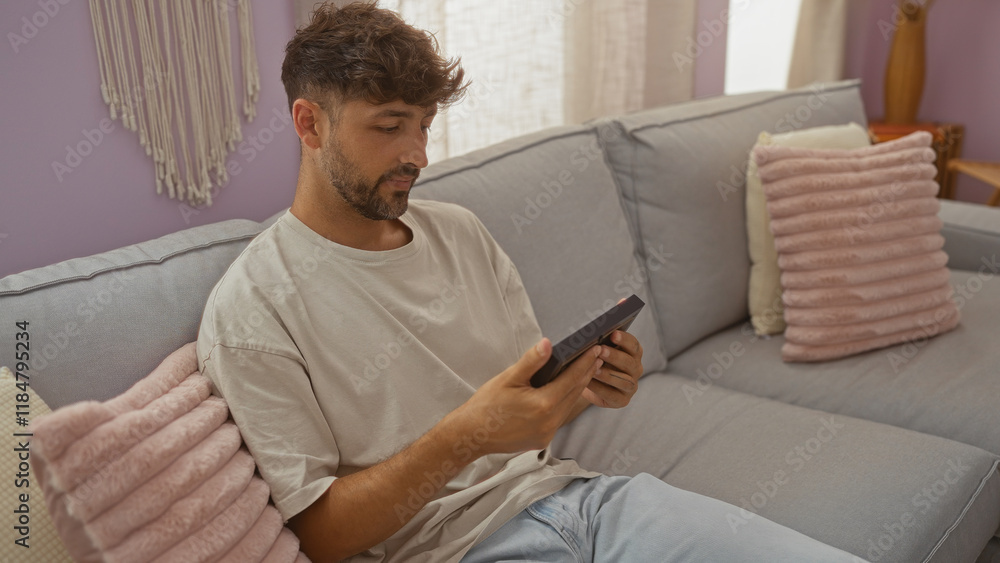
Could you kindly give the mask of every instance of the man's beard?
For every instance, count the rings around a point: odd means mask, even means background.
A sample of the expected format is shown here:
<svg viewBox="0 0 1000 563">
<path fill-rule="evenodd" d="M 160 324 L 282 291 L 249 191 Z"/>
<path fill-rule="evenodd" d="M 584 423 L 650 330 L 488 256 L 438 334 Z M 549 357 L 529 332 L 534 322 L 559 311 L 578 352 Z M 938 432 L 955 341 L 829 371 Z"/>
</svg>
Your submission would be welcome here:
<svg viewBox="0 0 1000 563">
<path fill-rule="evenodd" d="M 391 193 L 386 199 L 379 195 L 379 186 L 390 178 L 398 178 L 402 177 L 416 179 L 419 175 L 420 169 L 411 164 L 405 164 L 385 173 L 373 183 L 366 181 L 358 167 L 345 156 L 338 143 L 334 140 L 328 150 L 323 152 L 322 163 L 331 184 L 348 204 L 362 216 L 371 220 L 395 220 L 406 212 L 408 205 L 408 191 Z"/>
</svg>

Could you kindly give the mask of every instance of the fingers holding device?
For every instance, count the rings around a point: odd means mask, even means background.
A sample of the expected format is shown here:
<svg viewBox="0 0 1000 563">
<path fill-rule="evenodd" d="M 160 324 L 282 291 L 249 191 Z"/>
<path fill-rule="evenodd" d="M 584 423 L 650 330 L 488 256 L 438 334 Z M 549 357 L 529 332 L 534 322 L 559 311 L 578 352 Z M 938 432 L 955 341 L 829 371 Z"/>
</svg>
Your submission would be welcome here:
<svg viewBox="0 0 1000 563">
<path fill-rule="evenodd" d="M 610 337 L 617 330 L 626 331 L 644 306 L 644 302 L 634 294 L 606 311 L 578 330 L 553 346 L 552 354 L 547 363 L 532 376 L 530 384 L 534 387 L 542 387 L 560 374 L 563 370 L 586 350 L 597 344 L 615 346 Z"/>
</svg>

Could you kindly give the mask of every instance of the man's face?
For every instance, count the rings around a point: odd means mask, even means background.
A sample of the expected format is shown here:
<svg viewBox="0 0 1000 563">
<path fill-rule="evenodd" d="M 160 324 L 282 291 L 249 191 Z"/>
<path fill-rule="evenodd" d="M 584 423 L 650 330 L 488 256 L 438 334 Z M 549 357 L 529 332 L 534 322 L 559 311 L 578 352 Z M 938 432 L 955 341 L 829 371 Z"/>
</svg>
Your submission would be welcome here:
<svg viewBox="0 0 1000 563">
<path fill-rule="evenodd" d="M 372 220 L 390 220 L 400 217 L 407 209 L 409 192 L 421 169 L 427 165 L 426 151 L 427 133 L 437 108 L 422 108 L 397 101 L 375 106 L 364 101 L 350 101 L 342 105 L 339 116 L 333 124 L 321 157 L 321 164 L 331 184 L 347 204 L 363 217 Z"/>
</svg>

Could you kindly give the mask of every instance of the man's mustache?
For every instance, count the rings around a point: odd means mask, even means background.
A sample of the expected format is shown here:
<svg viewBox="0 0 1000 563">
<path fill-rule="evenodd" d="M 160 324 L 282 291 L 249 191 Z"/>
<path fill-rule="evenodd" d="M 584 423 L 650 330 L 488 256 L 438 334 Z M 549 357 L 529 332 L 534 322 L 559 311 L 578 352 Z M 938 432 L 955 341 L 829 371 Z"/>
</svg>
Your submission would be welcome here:
<svg viewBox="0 0 1000 563">
<path fill-rule="evenodd" d="M 396 177 L 406 177 L 411 178 L 415 181 L 419 177 L 420 169 L 414 165 L 410 164 L 405 164 L 382 176 L 384 181 L 385 180 Z"/>
</svg>

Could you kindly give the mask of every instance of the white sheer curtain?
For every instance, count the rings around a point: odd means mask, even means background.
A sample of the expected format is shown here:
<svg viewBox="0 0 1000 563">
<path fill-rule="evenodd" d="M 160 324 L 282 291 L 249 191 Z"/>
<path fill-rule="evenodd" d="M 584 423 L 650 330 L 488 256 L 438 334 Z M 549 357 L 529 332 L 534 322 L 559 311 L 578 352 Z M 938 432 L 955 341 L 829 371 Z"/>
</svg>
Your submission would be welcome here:
<svg viewBox="0 0 1000 563">
<path fill-rule="evenodd" d="M 562 4 L 576 6 L 566 19 L 566 40 L 567 64 L 565 71 L 566 122 L 575 123 L 596 117 L 612 115 L 692 99 L 694 89 L 694 69 L 698 51 L 694 50 L 697 0 L 563 0 Z"/>
<path fill-rule="evenodd" d="M 550 19 L 556 8 L 557 0 L 535 0 L 523 2 L 487 0 L 435 1 L 396 0 L 379 2 L 381 6 L 399 12 L 408 23 L 434 33 L 446 55 L 461 57 L 463 67 L 472 84 L 464 100 L 438 117 L 432 128 L 428 157 L 432 162 L 528 132 L 564 123 L 564 29 L 562 23 Z"/>
<path fill-rule="evenodd" d="M 385 0 L 378 5 L 398 12 L 411 25 L 433 32 L 447 56 L 459 56 L 472 83 L 466 99 L 435 119 L 428 151 L 431 162 L 460 154 L 539 129 L 676 102 L 692 99 L 694 64 L 677 64 L 673 53 L 683 53 L 695 36 L 696 0 Z M 296 0 L 297 22 L 304 23 L 316 0 Z"/>
<path fill-rule="evenodd" d="M 802 0 L 797 29 L 788 76 L 787 88 L 797 88 L 816 82 L 827 82 L 843 79 L 846 42 L 846 30 L 850 0 Z"/>
</svg>

